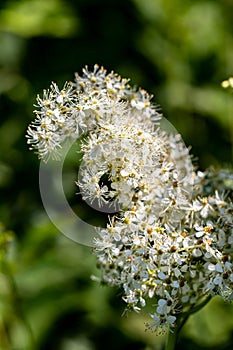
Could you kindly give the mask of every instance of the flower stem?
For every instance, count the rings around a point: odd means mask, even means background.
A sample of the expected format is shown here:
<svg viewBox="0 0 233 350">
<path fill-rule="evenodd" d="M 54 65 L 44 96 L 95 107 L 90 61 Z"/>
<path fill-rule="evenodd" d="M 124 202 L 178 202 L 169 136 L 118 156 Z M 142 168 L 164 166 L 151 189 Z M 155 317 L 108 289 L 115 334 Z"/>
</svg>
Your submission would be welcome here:
<svg viewBox="0 0 233 350">
<path fill-rule="evenodd" d="M 174 350 L 177 342 L 178 337 L 180 332 L 187 320 L 188 320 L 189 316 L 198 311 L 202 308 L 211 300 L 211 296 L 209 295 L 197 305 L 194 307 L 190 308 L 190 310 L 189 311 L 179 315 L 179 317 L 177 317 L 177 324 L 175 328 L 171 331 L 170 330 L 167 336 L 167 340 L 166 343 L 165 350 Z"/>
<path fill-rule="evenodd" d="M 2 314 L 0 317 L 0 349 L 9 350 L 10 350 L 11 347 L 9 341 L 8 336 L 6 330 L 6 329 L 3 318 L 2 319 Z"/>
<path fill-rule="evenodd" d="M 178 333 L 176 329 L 175 328 L 173 332 L 169 331 L 168 335 L 167 336 L 167 340 L 165 348 L 165 350 L 174 350 L 176 345 Z"/>
</svg>

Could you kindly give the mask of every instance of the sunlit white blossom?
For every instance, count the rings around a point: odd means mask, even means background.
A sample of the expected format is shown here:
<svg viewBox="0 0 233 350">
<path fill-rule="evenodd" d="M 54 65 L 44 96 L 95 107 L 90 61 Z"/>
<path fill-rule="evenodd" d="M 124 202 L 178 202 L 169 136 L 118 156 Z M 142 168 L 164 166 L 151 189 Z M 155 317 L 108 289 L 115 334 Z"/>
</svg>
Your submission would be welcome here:
<svg viewBox="0 0 233 350">
<path fill-rule="evenodd" d="M 218 294 L 226 300 L 233 300 L 233 268 L 232 264 L 233 244 L 232 200 L 233 180 L 232 173 L 210 169 L 206 172 L 194 171 L 188 150 L 185 146 L 179 134 L 171 134 L 160 129 L 161 116 L 152 100 L 152 96 L 142 89 L 132 88 L 129 84 L 129 79 L 123 79 L 113 71 L 109 73 L 102 67 L 95 66 L 91 71 L 85 66 L 82 75 L 76 74 L 74 83 L 66 83 L 61 91 L 55 83 L 51 84 L 50 90 L 45 90 L 42 97 L 38 96 L 35 114 L 37 119 L 28 127 L 27 139 L 31 149 L 35 150 L 40 158 L 46 161 L 50 157 L 59 158 L 59 152 L 66 138 L 78 139 L 82 135 L 84 139 L 81 143 L 82 161 L 77 179 L 78 191 L 82 194 L 82 198 L 95 208 L 112 214 L 106 227 L 97 229 L 98 235 L 95 240 L 95 252 L 101 274 L 101 281 L 108 285 L 120 287 L 123 292 L 123 300 L 130 308 L 137 312 L 146 307 L 148 299 L 152 299 L 150 314 L 152 321 L 146 327 L 161 333 L 176 326 L 182 312 L 190 312 L 206 297 Z M 115 209 L 107 212 L 107 208 Z"/>
</svg>

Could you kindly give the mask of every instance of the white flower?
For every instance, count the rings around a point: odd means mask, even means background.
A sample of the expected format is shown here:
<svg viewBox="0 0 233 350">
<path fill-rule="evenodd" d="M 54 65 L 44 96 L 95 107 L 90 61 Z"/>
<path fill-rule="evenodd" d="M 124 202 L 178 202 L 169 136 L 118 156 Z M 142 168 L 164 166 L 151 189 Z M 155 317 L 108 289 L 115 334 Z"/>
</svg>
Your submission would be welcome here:
<svg viewBox="0 0 233 350">
<path fill-rule="evenodd" d="M 45 90 L 42 97 L 37 96 L 36 120 L 28 128 L 27 138 L 31 149 L 35 149 L 41 159 L 46 161 L 50 157 L 58 158 L 60 149 L 67 138 L 77 139 L 83 134 L 81 145 L 82 159 L 77 184 L 84 200 L 98 210 L 113 214 L 106 227 L 98 229 L 98 236 L 95 240 L 95 251 L 102 274 L 101 278 L 105 283 L 122 288 L 124 302 L 137 312 L 146 306 L 148 298 L 154 298 L 151 315 L 153 322 L 147 326 L 158 333 L 174 328 L 178 314 L 197 303 L 206 295 L 221 294 L 225 299 L 232 300 L 233 278 L 232 258 L 233 252 L 233 229 L 232 214 L 233 206 L 227 194 L 222 195 L 219 181 L 226 178 L 223 172 L 194 172 L 188 150 L 183 143 L 180 135 L 170 135 L 160 129 L 159 122 L 162 116 L 158 113 L 150 95 L 144 90 L 132 88 L 128 79 L 123 79 L 113 72 L 109 73 L 102 67 L 95 65 L 92 72 L 85 67 L 82 75 L 75 74 L 75 83 L 66 83 L 61 91 L 55 83 L 51 84 L 50 90 Z"/>
</svg>

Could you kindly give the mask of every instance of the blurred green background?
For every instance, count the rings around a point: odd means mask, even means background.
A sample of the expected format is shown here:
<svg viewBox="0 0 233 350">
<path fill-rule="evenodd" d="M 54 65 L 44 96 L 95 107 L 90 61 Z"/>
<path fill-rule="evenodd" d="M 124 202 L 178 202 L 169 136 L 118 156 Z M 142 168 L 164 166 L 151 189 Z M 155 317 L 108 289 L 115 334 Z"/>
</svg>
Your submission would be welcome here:
<svg viewBox="0 0 233 350">
<path fill-rule="evenodd" d="M 96 63 L 131 79 L 131 83 L 142 87 L 155 95 L 154 101 L 160 106 L 165 116 L 182 135 L 187 146 L 192 145 L 192 152 L 198 159 L 199 166 L 202 170 L 211 165 L 226 167 L 232 163 L 233 141 L 233 99 L 231 94 L 221 88 L 221 82 L 233 74 L 233 0 L 172 0 L 17 0 L 0 0 L 0 223 L 0 349 L 9 350 L 98 350 L 107 349 L 162 350 L 164 338 L 144 331 L 145 316 L 132 314 L 121 317 L 124 307 L 120 291 L 101 286 L 89 277 L 98 273 L 91 249 L 73 242 L 61 234 L 52 224 L 46 215 L 40 197 L 38 179 L 39 162 L 36 156 L 28 150 L 25 135 L 28 124 L 34 119 L 33 112 L 36 97 L 54 81 L 61 87 L 66 80 L 73 80 L 74 72 L 80 72 L 85 65 L 92 66 Z M 179 349 L 233 349 L 233 307 L 216 298 L 198 314 L 192 317 L 184 329 L 179 342 Z M 77 166 L 69 161 L 66 166 L 71 179 Z M 69 200 L 75 202 L 75 195 L 70 194 Z"/>
</svg>

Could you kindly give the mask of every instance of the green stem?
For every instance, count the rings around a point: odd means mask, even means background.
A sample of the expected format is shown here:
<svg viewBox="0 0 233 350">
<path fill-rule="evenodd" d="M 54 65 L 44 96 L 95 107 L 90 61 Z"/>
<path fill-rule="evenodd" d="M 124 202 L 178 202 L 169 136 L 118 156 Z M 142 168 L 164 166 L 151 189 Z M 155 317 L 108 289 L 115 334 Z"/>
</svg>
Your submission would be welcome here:
<svg viewBox="0 0 233 350">
<path fill-rule="evenodd" d="M 9 301 L 10 305 L 14 312 L 15 317 L 19 320 L 24 327 L 26 332 L 27 332 L 27 339 L 29 348 L 34 350 L 36 349 L 35 344 L 33 333 L 30 325 L 24 315 L 24 313 L 21 307 L 21 298 L 13 275 L 12 274 L 11 269 L 8 265 L 7 262 L 1 262 L 1 270 L 5 275 L 7 278 L 9 283 L 10 295 Z M 7 339 L 9 346 L 10 347 L 5 347 L 2 349 L 6 350 L 7 350 L 11 348 L 10 339 Z M 0 323 L 0 327 L 5 323 Z M 0 331 L 3 330 L 3 327 Z M 4 322 L 4 320 L 1 321 Z M 1 333 L 0 336 L 1 338 Z M 0 343 L 1 345 L 1 340 Z"/>
<path fill-rule="evenodd" d="M 177 319 L 177 324 L 173 331 L 171 332 L 170 330 L 167 336 L 167 340 L 165 348 L 165 350 L 174 350 L 177 342 L 178 337 L 180 332 L 187 320 L 188 320 L 189 316 L 203 308 L 211 299 L 211 296 L 207 296 L 204 300 L 195 306 L 189 309 L 190 310 L 186 312 L 182 314 L 182 312 Z"/>
<path fill-rule="evenodd" d="M 8 337 L 2 317 L 0 317 L 0 349 L 9 350 L 10 350 L 11 347 L 9 341 Z"/>
<path fill-rule="evenodd" d="M 178 330 L 176 329 L 175 328 L 173 332 L 169 331 L 169 332 L 167 336 L 167 340 L 165 348 L 165 350 L 174 350 L 176 345 L 178 334 Z"/>
<path fill-rule="evenodd" d="M 186 322 L 190 315 L 191 315 L 197 312 L 201 309 L 212 299 L 211 295 L 208 295 L 208 296 L 204 298 L 204 300 L 195 306 L 191 307 L 187 312 L 183 313 L 179 319 L 179 321 L 177 325 L 178 331 L 179 333 L 180 331 Z"/>
</svg>

